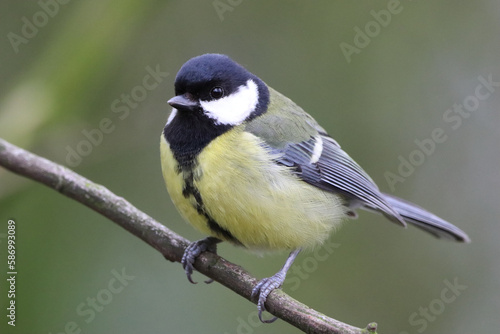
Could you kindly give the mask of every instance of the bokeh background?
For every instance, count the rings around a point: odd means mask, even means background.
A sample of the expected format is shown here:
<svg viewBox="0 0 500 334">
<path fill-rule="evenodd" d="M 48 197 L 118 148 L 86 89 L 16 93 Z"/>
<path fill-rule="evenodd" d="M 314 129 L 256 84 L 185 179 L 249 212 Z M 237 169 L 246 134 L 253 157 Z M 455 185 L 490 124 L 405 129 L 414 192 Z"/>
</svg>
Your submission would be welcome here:
<svg viewBox="0 0 500 334">
<path fill-rule="evenodd" d="M 468 245 L 440 241 L 413 228 L 403 229 L 374 214 L 362 213 L 329 239 L 329 249 L 300 255 L 284 289 L 293 297 L 334 318 L 361 327 L 376 320 L 380 333 L 494 333 L 500 328 L 500 202 L 500 38 L 500 2 L 491 0 L 467 1 L 263 1 L 229 0 L 201 1 L 105 0 L 71 1 L 54 0 L 26 1 L 2 0 L 0 4 L 0 137 L 68 167 L 123 197 L 176 232 L 192 240 L 203 237 L 180 219 L 169 199 L 160 173 L 159 136 L 170 110 L 165 101 L 172 96 L 175 73 L 188 58 L 208 52 L 226 53 L 312 114 L 379 185 L 381 189 L 420 204 L 465 230 L 473 241 Z M 54 191 L 0 168 L 0 333 L 295 333 L 299 332 L 281 320 L 269 326 L 256 322 L 256 306 L 217 284 L 189 285 L 180 265 L 165 261 L 159 253 L 110 221 Z M 17 223 L 17 327 L 6 325 L 6 232 L 9 218 Z M 283 264 L 287 253 L 259 257 L 228 245 L 220 245 L 220 254 L 261 278 L 275 273 Z M 420 154 L 415 141 L 430 142 L 434 129 L 442 129 L 446 139 Z M 397 175 L 402 159 L 418 163 L 391 187 L 387 179 L 388 171 Z M 498 83 L 479 92 L 490 95 L 482 100 L 474 98 L 482 77 Z M 451 109 L 465 103 L 474 111 L 461 114 Z M 143 81 L 151 71 L 160 71 L 155 80 Z M 121 284 L 112 279 L 122 272 L 128 276 Z M 93 133 L 95 144 L 88 146 L 85 134 Z M 80 149 L 80 160 L 67 152 Z M 103 121 L 107 133 L 96 134 Z"/>
</svg>

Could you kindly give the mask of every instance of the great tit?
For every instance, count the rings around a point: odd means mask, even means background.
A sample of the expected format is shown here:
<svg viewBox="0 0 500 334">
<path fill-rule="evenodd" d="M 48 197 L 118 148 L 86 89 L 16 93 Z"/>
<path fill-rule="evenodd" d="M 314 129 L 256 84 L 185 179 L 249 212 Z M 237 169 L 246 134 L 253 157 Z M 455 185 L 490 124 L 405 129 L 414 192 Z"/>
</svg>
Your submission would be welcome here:
<svg viewBox="0 0 500 334">
<path fill-rule="evenodd" d="M 382 193 L 370 177 L 311 116 L 289 99 L 268 86 L 259 78 L 223 54 L 205 54 L 188 60 L 181 68 L 175 79 L 175 96 L 168 101 L 173 108 L 161 135 L 161 155 L 162 171 L 170 197 L 184 219 L 209 237 L 192 243 L 186 249 L 182 261 L 188 280 L 192 282 L 193 263 L 200 253 L 206 251 L 216 252 L 217 243 L 224 241 L 252 250 L 264 251 L 287 250 L 291 252 L 283 268 L 273 276 L 260 280 L 251 293 L 257 301 L 260 321 L 271 322 L 277 318 L 266 320 L 262 318 L 266 299 L 270 292 L 283 284 L 287 272 L 300 251 L 320 245 L 346 217 L 356 217 L 355 210 L 359 208 L 381 213 L 391 221 L 404 227 L 409 223 L 437 237 L 468 243 L 470 238 L 460 229 L 418 206 L 394 196 Z"/>
</svg>

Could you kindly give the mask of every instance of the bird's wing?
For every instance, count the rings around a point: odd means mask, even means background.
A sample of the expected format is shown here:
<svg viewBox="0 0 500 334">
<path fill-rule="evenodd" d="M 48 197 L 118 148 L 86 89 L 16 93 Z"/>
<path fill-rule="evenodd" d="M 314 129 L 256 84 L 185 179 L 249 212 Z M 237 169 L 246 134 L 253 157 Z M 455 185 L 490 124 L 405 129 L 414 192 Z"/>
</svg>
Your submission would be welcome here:
<svg viewBox="0 0 500 334">
<path fill-rule="evenodd" d="M 287 98 L 275 91 L 271 91 L 271 104 L 268 108 L 268 112 L 254 119 L 247 124 L 245 130 L 252 133 L 261 138 L 269 150 L 278 157 L 275 161 L 279 164 L 290 167 L 299 178 L 312 185 L 327 191 L 343 194 L 347 201 L 347 205 L 361 205 L 380 212 L 392 221 L 405 226 L 406 224 L 401 216 L 386 200 L 372 180 L 356 162 L 321 128 L 313 118 Z M 281 108 L 280 114 L 276 113 L 277 108 Z"/>
</svg>

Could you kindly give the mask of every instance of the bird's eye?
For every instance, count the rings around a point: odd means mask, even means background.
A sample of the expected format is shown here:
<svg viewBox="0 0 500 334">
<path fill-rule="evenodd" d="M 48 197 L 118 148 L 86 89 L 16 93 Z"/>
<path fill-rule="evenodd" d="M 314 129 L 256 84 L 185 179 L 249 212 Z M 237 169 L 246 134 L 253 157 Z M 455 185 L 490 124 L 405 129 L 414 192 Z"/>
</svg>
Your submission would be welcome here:
<svg viewBox="0 0 500 334">
<path fill-rule="evenodd" d="M 219 99 L 223 97 L 224 95 L 224 89 L 221 87 L 217 86 L 213 88 L 212 89 L 210 92 L 210 96 L 214 99 Z"/>
</svg>

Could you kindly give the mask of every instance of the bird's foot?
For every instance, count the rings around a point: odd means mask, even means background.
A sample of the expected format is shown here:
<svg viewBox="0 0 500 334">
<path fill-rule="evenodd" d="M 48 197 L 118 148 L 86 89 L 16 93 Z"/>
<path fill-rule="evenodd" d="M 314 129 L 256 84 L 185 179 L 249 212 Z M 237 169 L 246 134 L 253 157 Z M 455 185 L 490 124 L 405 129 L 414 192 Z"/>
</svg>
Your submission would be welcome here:
<svg viewBox="0 0 500 334">
<path fill-rule="evenodd" d="M 264 320 L 262 317 L 262 312 L 266 311 L 265 304 L 268 296 L 272 291 L 281 287 L 285 280 L 286 272 L 281 271 L 270 277 L 262 279 L 252 290 L 252 299 L 255 299 L 258 295 L 257 305 L 258 311 L 258 315 L 261 322 L 266 323 L 271 323 L 275 321 L 278 317 L 274 317 L 268 320 Z"/>
<path fill-rule="evenodd" d="M 263 320 L 262 316 L 262 312 L 266 310 L 265 303 L 269 294 L 274 290 L 280 288 L 283 284 L 285 280 L 287 272 L 290 268 L 301 249 L 296 249 L 291 252 L 284 265 L 282 269 L 274 275 L 268 278 L 263 279 L 253 288 L 251 296 L 253 300 L 258 296 L 257 304 L 258 310 L 258 315 L 261 322 L 266 323 L 271 323 L 275 321 L 278 317 L 274 317 L 268 320 Z"/>
<path fill-rule="evenodd" d="M 192 274 L 194 270 L 194 263 L 199 255 L 203 252 L 209 251 L 217 255 L 217 243 L 222 241 L 218 239 L 213 237 L 208 237 L 203 239 L 193 242 L 185 249 L 181 262 L 186 274 L 189 281 L 193 284 L 197 284 L 198 283 L 192 280 Z M 214 281 L 210 279 L 204 282 L 208 284 Z"/>
</svg>

